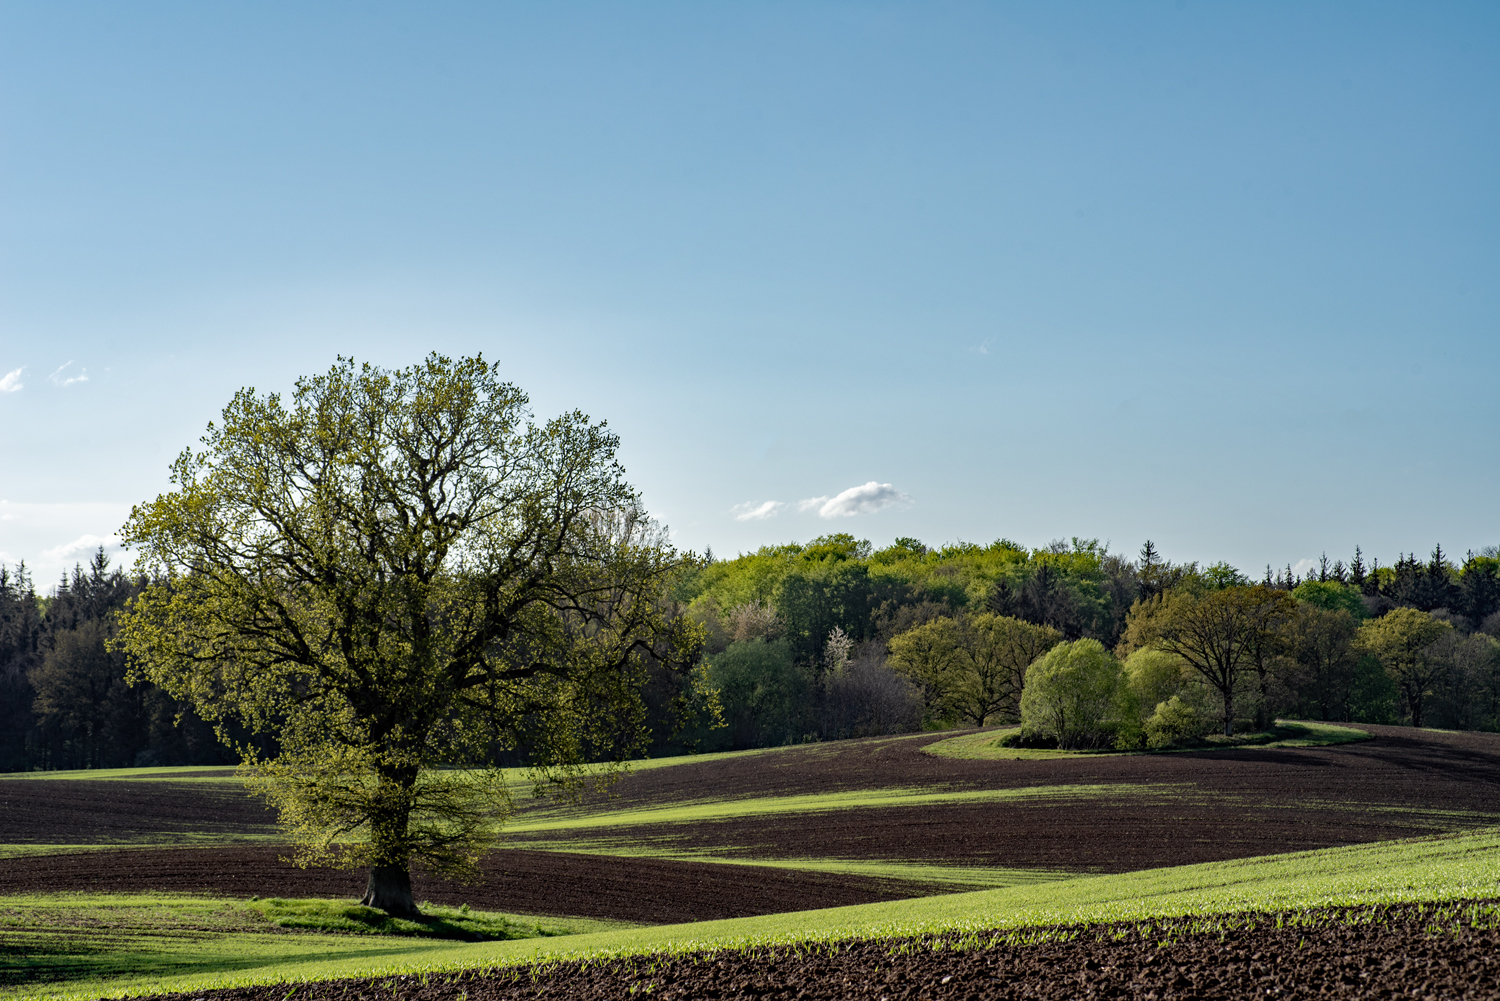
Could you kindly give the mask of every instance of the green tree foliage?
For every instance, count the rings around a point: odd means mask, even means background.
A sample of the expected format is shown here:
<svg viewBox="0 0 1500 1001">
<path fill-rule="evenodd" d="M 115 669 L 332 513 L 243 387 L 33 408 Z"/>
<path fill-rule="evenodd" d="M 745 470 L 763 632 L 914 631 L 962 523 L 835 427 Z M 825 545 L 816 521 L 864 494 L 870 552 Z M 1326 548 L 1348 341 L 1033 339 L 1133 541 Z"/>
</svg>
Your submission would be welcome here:
<svg viewBox="0 0 1500 1001">
<path fill-rule="evenodd" d="M 725 727 L 713 733 L 704 744 L 709 749 L 733 749 L 773 746 L 801 742 L 805 735 L 816 730 L 816 722 L 812 715 L 813 679 L 809 670 L 794 660 L 790 645 L 785 639 L 767 640 L 757 638 L 733 643 L 709 659 L 708 682 L 717 691 L 722 706 Z"/>
<path fill-rule="evenodd" d="M 1233 586 L 1202 592 L 1180 590 L 1133 609 L 1128 635 L 1140 645 L 1152 645 L 1180 657 L 1217 693 L 1225 735 L 1232 735 L 1236 714 L 1236 702 L 1247 679 L 1269 664 L 1273 643 L 1290 614 L 1292 598 L 1271 586 Z"/>
<path fill-rule="evenodd" d="M 1019 703 L 1029 665 L 1062 639 L 1056 630 L 1005 616 L 982 613 L 935 620 L 894 637 L 889 643 L 892 667 L 925 689 L 930 720 L 956 719 L 976 727 L 995 720 L 1019 719 Z"/>
<path fill-rule="evenodd" d="M 121 640 L 136 670 L 220 725 L 238 719 L 252 732 L 274 734 L 281 752 L 271 759 L 243 746 L 249 771 L 297 842 L 302 862 L 327 859 L 371 869 L 365 902 L 393 913 L 414 911 L 408 871 L 414 858 L 441 873 L 469 873 L 510 807 L 505 785 L 494 766 L 501 751 L 525 752 L 547 778 L 575 788 L 590 758 L 626 756 L 644 741 L 642 689 L 651 663 L 688 664 L 697 632 L 664 598 L 681 561 L 646 517 L 615 459 L 617 438 L 576 411 L 541 425 L 530 422 L 526 397 L 478 357 L 452 361 L 434 354 L 419 366 L 392 372 L 342 359 L 325 375 L 298 380 L 292 401 L 241 390 L 204 437 L 202 451 L 185 451 L 173 465 L 174 491 L 135 508 L 122 534 L 153 578 L 122 619 Z"/>
<path fill-rule="evenodd" d="M 1060 748 L 1072 749 L 1106 747 L 1116 742 L 1133 724 L 1137 711 L 1119 663 L 1098 641 L 1088 639 L 1056 645 L 1029 668 L 1020 706 L 1023 731 L 1029 736 L 1055 740 Z"/>
<path fill-rule="evenodd" d="M 1447 729 L 1474 730 L 1495 728 L 1497 703 L 1500 698 L 1500 641 L 1486 634 L 1477 632 L 1467 636 L 1452 628 L 1438 637 L 1427 652 L 1440 668 L 1433 684 L 1433 694 L 1423 709 L 1429 724 Z"/>
<path fill-rule="evenodd" d="M 1360 649 L 1374 656 L 1399 688 L 1408 709 L 1413 726 L 1423 726 L 1425 703 L 1444 667 L 1441 651 L 1433 649 L 1434 643 L 1452 627 L 1434 618 L 1430 614 L 1411 607 L 1396 608 L 1380 618 L 1366 623 L 1359 628 L 1357 641 Z"/>
<path fill-rule="evenodd" d="M 209 727 L 186 706 L 152 685 L 127 685 L 123 657 L 104 648 L 115 631 L 115 615 L 142 584 L 114 568 L 101 548 L 85 567 L 79 565 L 61 579 L 49 597 L 38 599 L 22 566 L 14 573 L 0 568 L 0 722 L 0 771 L 164 764 L 221 764 L 233 760 Z"/>
<path fill-rule="evenodd" d="M 1342 601 L 1342 594 L 1335 592 L 1324 604 L 1304 598 L 1297 592 L 1310 585 L 1305 584 L 1291 592 L 1304 602 L 1287 625 L 1285 636 L 1286 648 L 1299 669 L 1296 686 L 1304 706 L 1313 710 L 1310 714 L 1325 720 L 1352 720 L 1359 674 L 1360 658 L 1355 646 L 1358 630 L 1357 618 Z"/>
<path fill-rule="evenodd" d="M 1334 580 L 1324 581 L 1308 580 L 1291 590 L 1291 594 L 1299 602 L 1327 611 L 1346 611 L 1356 622 L 1365 619 L 1367 615 L 1364 601 L 1358 589 L 1351 585 Z"/>
<path fill-rule="evenodd" d="M 23 563 L 13 572 L 0 564 L 0 771 L 20 771 L 32 766 L 35 760 L 28 740 L 35 723 L 33 712 L 34 692 L 28 676 L 29 672 L 40 660 L 43 631 L 41 608 L 25 567 Z"/>
<path fill-rule="evenodd" d="M 40 726 L 62 733 L 76 745 L 83 767 L 105 767 L 109 749 L 122 743 L 118 731 L 133 723 L 131 691 L 126 683 L 122 654 L 106 649 L 110 623 L 90 618 L 77 627 L 61 631 L 54 636 L 53 646 L 29 675 L 35 695 L 34 709 Z"/>
<path fill-rule="evenodd" d="M 1173 695 L 1168 700 L 1158 703 L 1152 713 L 1142 725 L 1147 748 L 1158 749 L 1202 736 L 1211 725 L 1197 706 L 1177 695 Z"/>
<path fill-rule="evenodd" d="M 1144 710 L 1149 712 L 1158 704 L 1186 694 L 1192 686 L 1193 672 L 1181 657 L 1165 651 L 1147 647 L 1132 652 L 1124 661 L 1122 666 L 1126 680 L 1134 696 Z"/>
</svg>

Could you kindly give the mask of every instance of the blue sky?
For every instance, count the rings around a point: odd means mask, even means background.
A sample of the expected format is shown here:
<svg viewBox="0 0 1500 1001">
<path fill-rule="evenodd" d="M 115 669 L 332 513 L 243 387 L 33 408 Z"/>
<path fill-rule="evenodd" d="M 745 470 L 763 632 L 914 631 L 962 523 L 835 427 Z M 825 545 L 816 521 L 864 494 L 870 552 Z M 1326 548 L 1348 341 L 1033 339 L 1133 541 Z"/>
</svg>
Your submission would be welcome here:
<svg viewBox="0 0 1500 1001">
<path fill-rule="evenodd" d="M 0 3 L 0 561 L 28 560 L 44 586 L 166 484 L 166 467 L 242 385 L 280 391 L 344 354 L 390 366 L 480 350 L 531 395 L 539 417 L 578 407 L 618 429 L 628 473 L 682 546 L 726 554 L 831 531 L 928 541 L 1099 537 L 1130 553 L 1150 536 L 1170 559 L 1227 560 L 1249 570 L 1316 558 L 1500 543 L 1500 286 L 1500 8 L 1492 4 L 1168 3 L 905 4 Z"/>
</svg>

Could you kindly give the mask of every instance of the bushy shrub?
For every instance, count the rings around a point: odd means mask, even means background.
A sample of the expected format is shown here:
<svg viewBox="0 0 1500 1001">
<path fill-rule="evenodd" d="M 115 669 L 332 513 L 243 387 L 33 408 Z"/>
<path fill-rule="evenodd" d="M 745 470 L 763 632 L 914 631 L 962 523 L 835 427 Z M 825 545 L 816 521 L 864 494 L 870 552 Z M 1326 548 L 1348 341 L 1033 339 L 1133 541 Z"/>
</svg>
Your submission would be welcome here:
<svg viewBox="0 0 1500 1001">
<path fill-rule="evenodd" d="M 1056 740 L 1056 746 L 1067 749 L 1099 748 L 1120 744 L 1128 745 L 1139 741 L 1138 713 L 1119 662 L 1096 640 L 1086 639 L 1057 645 L 1028 668 L 1021 702 L 1022 733 L 1026 738 Z"/>
<path fill-rule="evenodd" d="M 1145 722 L 1143 726 L 1146 745 L 1151 748 L 1161 748 L 1182 741 L 1201 737 L 1212 726 L 1212 722 L 1196 707 L 1174 694 L 1167 700 L 1157 704 L 1154 712 Z"/>
</svg>

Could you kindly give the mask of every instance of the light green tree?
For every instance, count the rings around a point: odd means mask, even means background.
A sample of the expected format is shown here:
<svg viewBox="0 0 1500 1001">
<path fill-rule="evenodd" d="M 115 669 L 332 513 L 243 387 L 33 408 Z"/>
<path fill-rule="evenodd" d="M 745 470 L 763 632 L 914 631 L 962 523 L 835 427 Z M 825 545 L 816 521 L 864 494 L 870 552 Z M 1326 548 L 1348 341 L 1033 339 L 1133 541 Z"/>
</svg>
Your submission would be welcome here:
<svg viewBox="0 0 1500 1001">
<path fill-rule="evenodd" d="M 1159 703 L 1164 702 L 1175 696 L 1182 696 L 1191 683 L 1192 671 L 1180 656 L 1149 647 L 1136 650 L 1125 659 L 1122 666 L 1128 684 L 1142 706 L 1149 711 Z"/>
<path fill-rule="evenodd" d="M 1300 584 L 1291 591 L 1292 596 L 1301 603 L 1328 611 L 1346 611 L 1356 622 L 1365 619 L 1367 615 L 1361 592 L 1353 586 L 1336 581 L 1319 581 L 1309 580 Z"/>
<path fill-rule="evenodd" d="M 444 875 L 472 872 L 511 806 L 495 763 L 497 753 L 515 749 L 537 763 L 537 781 L 577 790 L 594 758 L 624 759 L 645 739 L 642 679 L 650 664 L 686 667 L 699 635 L 663 596 L 682 560 L 645 514 L 615 459 L 617 437 L 576 411 L 541 425 L 530 421 L 527 398 L 479 356 L 454 361 L 435 355 L 413 368 L 389 371 L 343 359 L 324 375 L 299 380 L 291 400 L 242 389 L 201 441 L 173 463 L 173 491 L 134 508 L 122 536 L 154 581 L 122 616 L 120 641 L 136 674 L 185 699 L 224 733 L 232 721 L 275 740 L 274 757 L 242 747 L 252 784 L 276 806 L 304 865 L 323 860 L 370 868 L 365 902 L 393 913 L 414 913 L 409 870 L 414 860 Z"/>
<path fill-rule="evenodd" d="M 1356 642 L 1359 649 L 1376 657 L 1403 694 L 1411 714 L 1413 726 L 1422 727 L 1426 699 L 1445 666 L 1440 653 L 1429 648 L 1452 627 L 1415 608 L 1401 607 L 1360 626 Z"/>
<path fill-rule="evenodd" d="M 1029 668 L 1020 706 L 1023 731 L 1029 736 L 1056 739 L 1060 748 L 1072 749 L 1108 746 L 1119 737 L 1122 727 L 1133 728 L 1137 711 L 1119 662 L 1096 640 L 1085 639 L 1055 646 Z"/>
</svg>

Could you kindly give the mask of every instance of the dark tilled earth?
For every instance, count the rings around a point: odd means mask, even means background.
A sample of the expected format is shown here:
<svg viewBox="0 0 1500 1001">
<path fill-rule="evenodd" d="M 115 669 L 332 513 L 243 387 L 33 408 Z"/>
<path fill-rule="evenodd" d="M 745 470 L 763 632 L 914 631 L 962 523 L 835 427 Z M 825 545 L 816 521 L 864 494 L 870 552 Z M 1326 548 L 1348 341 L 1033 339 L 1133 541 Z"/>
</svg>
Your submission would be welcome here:
<svg viewBox="0 0 1500 1001">
<path fill-rule="evenodd" d="M 936 805 L 729 819 L 693 825 L 648 825 L 599 833 L 626 842 L 649 842 L 678 851 L 705 850 L 743 858 L 812 857 L 939 860 L 953 864 L 1114 872 L 1387 840 L 1500 823 L 1500 735 L 1444 733 L 1395 727 L 1361 726 L 1375 735 L 1370 741 L 1320 748 L 1243 749 L 1139 756 L 1096 756 L 1034 761 L 967 761 L 922 754 L 921 745 L 946 737 L 852 741 L 635 773 L 618 783 L 616 806 L 624 807 L 704 797 L 706 790 L 732 789 L 734 796 L 786 795 L 893 786 L 1001 789 L 1045 785 L 1166 785 L 1155 795 Z M 586 830 L 526 835 L 533 843 L 558 842 L 595 833 Z"/>
<path fill-rule="evenodd" d="M 0 844 L 92 844 L 134 840 L 165 834 L 273 836 L 276 831 L 275 814 L 238 787 L 227 783 L 176 783 L 163 781 L 0 779 Z"/>
<path fill-rule="evenodd" d="M 175 1001 L 511 1001 L 540 998 L 603 1001 L 642 995 L 666 999 L 766 998 L 802 1001 L 860 998 L 882 1001 L 1115 998 L 1164 999 L 1386 997 L 1500 999 L 1500 931 L 1448 918 L 1436 932 L 1430 907 L 1397 906 L 1325 914 L 1315 927 L 1278 927 L 1269 916 L 1238 930 L 1192 933 L 1181 928 L 1099 927 L 1084 929 L 1077 939 L 1030 945 L 1003 945 L 957 950 L 922 942 L 864 941 L 817 949 L 645 958 L 586 964 L 571 963 L 444 977 L 330 981 L 299 986 L 289 994 L 287 984 L 166 996 Z"/>
<path fill-rule="evenodd" d="M 917 883 L 750 865 L 730 865 L 531 851 L 500 851 L 487 857 L 482 878 L 473 884 L 459 884 L 416 873 L 413 890 L 418 901 L 527 914 L 594 917 L 653 924 L 709 920 L 892 900 L 952 890 Z M 67 892 L 210 892 L 232 896 L 357 898 L 363 894 L 365 874 L 326 868 L 301 869 L 279 859 L 288 848 L 236 846 L 210 849 L 155 849 L 80 852 L 8 859 L 0 868 L 0 895 Z"/>
<path fill-rule="evenodd" d="M 1409 837 L 1500 821 L 1500 736 L 1365 726 L 1374 740 L 1325 748 L 1242 750 L 1034 761 L 970 761 L 933 757 L 920 747 L 950 734 L 831 743 L 636 772 L 618 783 L 606 809 L 734 796 L 790 795 L 867 788 L 1005 789 L 1041 785 L 1166 784 L 1163 794 L 865 809 L 524 835 L 524 847 L 568 847 L 569 837 L 593 837 L 754 859 L 861 858 L 1075 871 L 1116 872 Z M 435 902 L 547 914 L 574 914 L 653 923 L 749 915 L 898 898 L 941 891 L 922 884 L 795 870 L 523 850 L 490 855 L 481 882 L 464 887 L 418 877 L 417 893 Z M 0 844 L 89 844 L 183 835 L 274 837 L 273 816 L 258 802 L 222 784 L 0 780 Z M 69 889 L 128 890 L 199 889 L 249 896 L 357 896 L 362 877 L 333 870 L 300 870 L 275 862 L 285 848 L 231 845 L 204 850 L 115 850 L 8 861 L 0 869 L 0 893 Z"/>
</svg>

